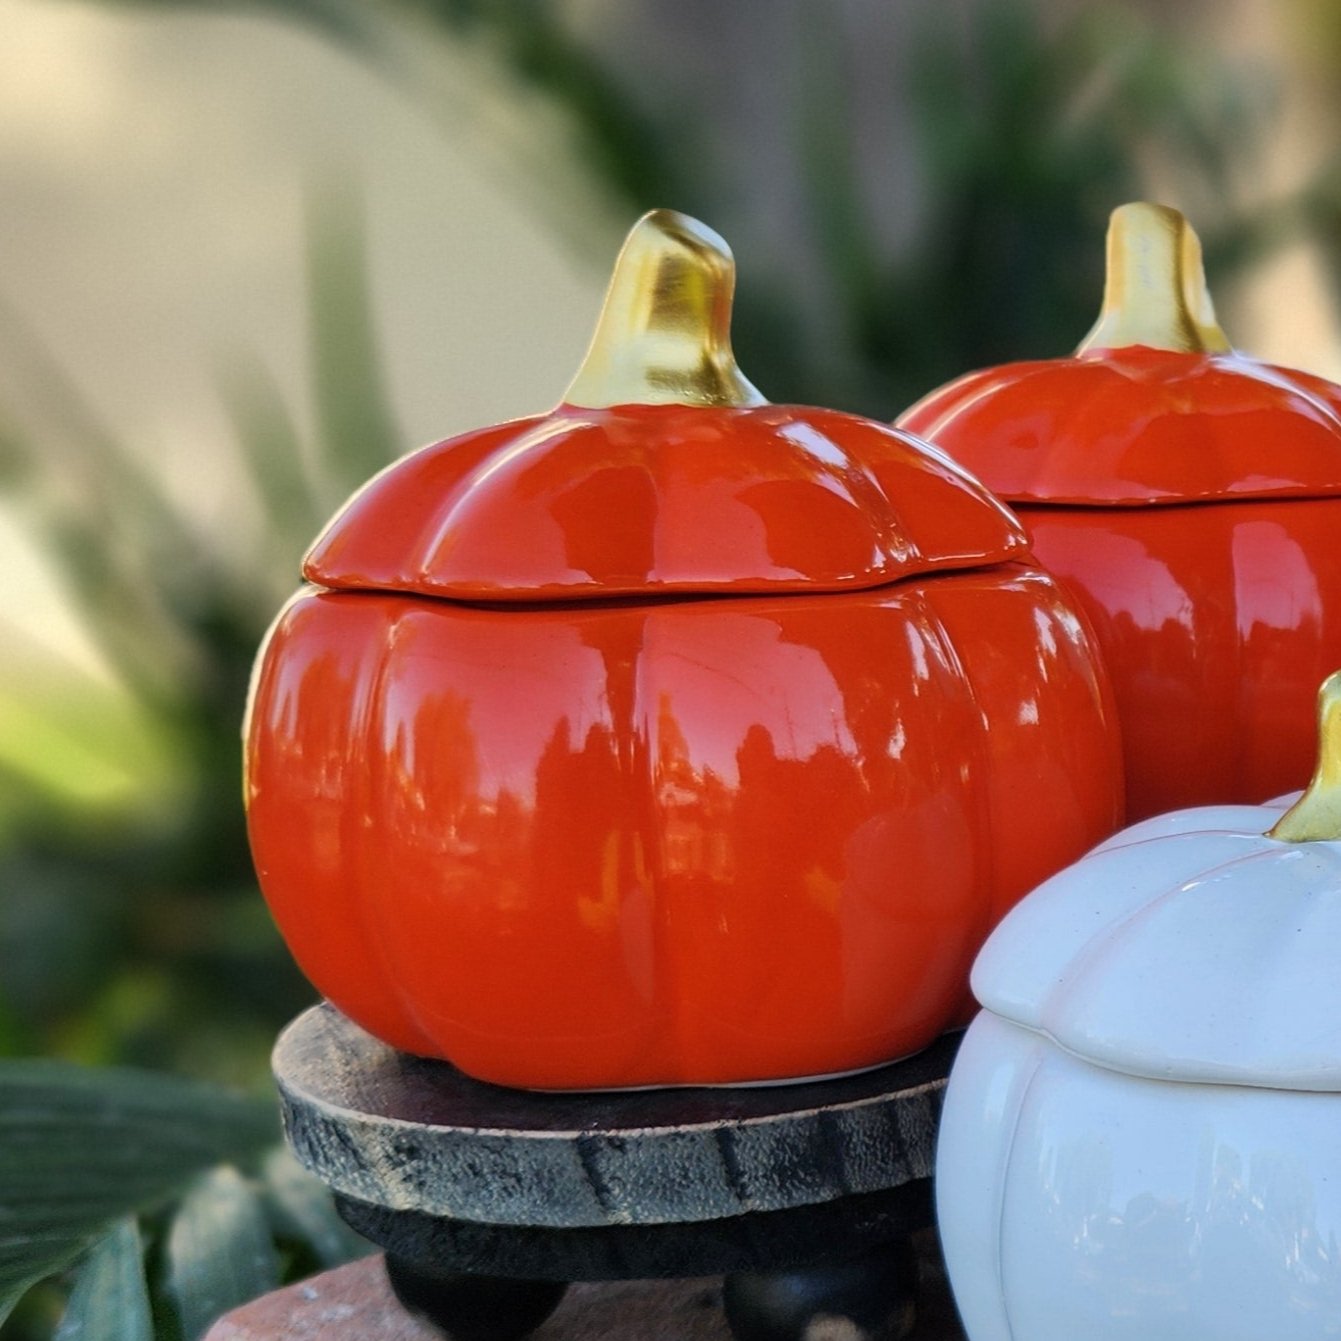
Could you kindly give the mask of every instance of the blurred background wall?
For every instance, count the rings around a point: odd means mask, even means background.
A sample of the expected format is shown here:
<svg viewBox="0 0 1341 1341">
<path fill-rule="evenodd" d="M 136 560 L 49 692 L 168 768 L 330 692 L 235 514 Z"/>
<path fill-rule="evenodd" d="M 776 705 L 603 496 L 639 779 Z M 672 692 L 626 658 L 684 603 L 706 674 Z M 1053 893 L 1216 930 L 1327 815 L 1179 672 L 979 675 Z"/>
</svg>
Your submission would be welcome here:
<svg viewBox="0 0 1341 1341">
<path fill-rule="evenodd" d="M 499 152 L 482 139 L 465 92 L 458 133 L 445 126 L 436 106 L 309 29 L 255 15 L 8 0 L 0 22 L 0 338 L 0 398 L 11 416 L 37 426 L 49 415 L 48 388 L 21 345 L 30 334 L 58 361 L 109 425 L 165 478 L 174 498 L 214 528 L 246 530 L 232 428 L 218 385 L 230 359 L 249 354 L 271 370 L 284 397 L 309 429 L 305 213 L 310 195 L 343 180 L 366 208 L 369 273 L 383 365 L 408 446 L 530 410 L 558 398 L 599 299 L 602 280 L 508 183 Z M 44 642 L 53 636 L 51 589 L 31 589 L 27 579 L 6 589 L 4 615 Z M 21 562 L 22 517 L 10 516 L 4 535 L 6 568 Z"/>
</svg>

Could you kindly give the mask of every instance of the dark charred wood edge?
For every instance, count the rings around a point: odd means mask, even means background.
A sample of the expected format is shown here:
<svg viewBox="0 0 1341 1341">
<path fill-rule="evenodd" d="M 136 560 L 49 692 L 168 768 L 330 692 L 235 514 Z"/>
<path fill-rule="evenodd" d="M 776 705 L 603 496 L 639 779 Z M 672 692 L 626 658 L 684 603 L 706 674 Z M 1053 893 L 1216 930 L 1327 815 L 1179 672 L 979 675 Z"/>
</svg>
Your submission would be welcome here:
<svg viewBox="0 0 1341 1341">
<path fill-rule="evenodd" d="M 563 1228 L 691 1224 L 800 1208 L 886 1191 L 930 1176 L 944 1084 L 959 1036 L 946 1036 L 913 1058 L 854 1077 L 769 1088 L 705 1089 L 571 1095 L 510 1090 L 472 1080 L 447 1064 L 408 1057 L 379 1043 L 326 1005 L 305 1012 L 284 1032 L 275 1048 L 274 1065 L 287 1138 L 299 1161 L 341 1195 L 369 1205 L 491 1226 Z"/>
</svg>

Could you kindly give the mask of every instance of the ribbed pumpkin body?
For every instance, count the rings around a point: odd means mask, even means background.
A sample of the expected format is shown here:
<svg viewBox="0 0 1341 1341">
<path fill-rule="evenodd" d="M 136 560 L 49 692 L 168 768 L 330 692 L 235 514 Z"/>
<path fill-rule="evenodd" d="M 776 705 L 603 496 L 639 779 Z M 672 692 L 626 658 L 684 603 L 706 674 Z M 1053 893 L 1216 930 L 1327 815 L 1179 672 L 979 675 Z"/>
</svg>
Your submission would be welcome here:
<svg viewBox="0 0 1341 1341">
<path fill-rule="evenodd" d="M 967 969 L 983 937 L 1020 894 L 1117 826 L 1121 770 L 1108 690 L 1076 610 L 1030 559 L 1017 524 L 971 479 L 913 438 L 848 415 L 773 406 L 714 410 L 643 406 L 594 411 L 571 408 L 424 450 L 375 479 L 323 536 L 306 566 L 310 581 L 271 630 L 254 685 L 246 743 L 249 828 L 262 888 L 299 964 L 340 1009 L 389 1042 L 503 1084 L 559 1088 L 772 1080 L 866 1067 L 918 1049 L 965 1015 Z"/>
<path fill-rule="evenodd" d="M 1341 672 L 1322 687 L 1319 765 L 1302 800 L 1190 809 L 1153 817 L 1113 837 L 1021 901 L 989 938 L 973 969 L 973 987 L 983 1005 L 957 1054 L 946 1095 L 937 1152 L 938 1220 L 950 1279 L 970 1341 L 1148 1338 L 1152 1341 L 1315 1341 L 1341 1331 L 1336 1252 L 1341 1236 L 1341 1053 L 1336 964 L 1341 951 Z"/>
<path fill-rule="evenodd" d="M 1087 611 L 1113 682 L 1123 733 L 1130 819 L 1209 801 L 1251 801 L 1288 788 L 1307 772 L 1313 749 L 1312 704 L 1316 686 L 1341 660 L 1341 392 L 1321 382 L 1229 354 L 1197 354 L 1135 347 L 1046 362 L 1017 364 L 968 376 L 929 396 L 899 419 L 902 427 L 929 436 L 1009 502 L 1025 524 L 1038 562 L 1063 581 Z"/>
<path fill-rule="evenodd" d="M 271 639 L 253 710 L 250 826 L 263 886 L 290 946 L 315 983 L 350 1016 L 407 1051 L 445 1056 L 478 1077 L 535 1087 L 733 1081 L 835 1072 L 894 1058 L 924 1045 L 962 1014 L 967 970 L 978 944 L 1019 894 L 1111 827 L 1115 806 L 1111 743 L 1099 729 L 1099 691 L 1075 642 L 1073 616 L 1049 579 L 1020 565 L 847 595 L 687 601 L 637 607 L 510 612 L 398 596 L 309 593 L 290 605 Z"/>
</svg>

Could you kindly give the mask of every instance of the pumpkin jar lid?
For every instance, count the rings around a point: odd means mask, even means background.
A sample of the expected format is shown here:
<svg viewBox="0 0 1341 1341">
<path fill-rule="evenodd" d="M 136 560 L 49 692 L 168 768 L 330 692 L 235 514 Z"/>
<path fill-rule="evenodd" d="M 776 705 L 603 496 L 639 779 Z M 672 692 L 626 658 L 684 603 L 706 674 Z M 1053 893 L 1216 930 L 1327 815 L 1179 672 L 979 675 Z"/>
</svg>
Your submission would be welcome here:
<svg viewBox="0 0 1341 1341">
<path fill-rule="evenodd" d="M 1136 201 L 1112 212 L 1107 241 L 1107 275 L 1100 317 L 1073 357 L 1013 363 L 963 376 L 927 396 L 899 417 L 899 425 L 936 441 L 1009 502 L 1101 506 L 1127 506 L 1275 497 L 1319 497 L 1341 493 L 1341 388 L 1322 378 L 1261 362 L 1235 351 L 1220 328 L 1205 281 L 1200 240 L 1181 213 L 1169 207 Z"/>
<path fill-rule="evenodd" d="M 1217 806 L 1178 811 L 1146 820 L 1113 837 L 1021 901 L 989 938 L 972 971 L 973 992 L 988 1010 L 1053 1039 L 1064 1049 L 1107 1068 L 1156 1079 L 1330 1092 L 1341 1091 L 1341 711 L 1340 671 L 1324 683 L 1319 699 L 1320 761 L 1310 786 L 1292 806 L 1288 797 L 1258 806 Z"/>
<path fill-rule="evenodd" d="M 980 484 L 936 448 L 873 421 L 834 411 L 769 404 L 739 371 L 728 341 L 734 264 L 724 241 L 699 222 L 669 211 L 654 211 L 638 221 L 620 254 L 590 351 L 561 403 L 553 412 L 477 431 L 420 450 L 391 465 L 354 496 L 316 542 L 303 567 L 307 579 L 329 588 L 387 590 L 472 601 L 531 601 L 864 589 L 922 573 L 994 563 L 1025 554 L 1028 544 L 1017 522 Z"/>
</svg>

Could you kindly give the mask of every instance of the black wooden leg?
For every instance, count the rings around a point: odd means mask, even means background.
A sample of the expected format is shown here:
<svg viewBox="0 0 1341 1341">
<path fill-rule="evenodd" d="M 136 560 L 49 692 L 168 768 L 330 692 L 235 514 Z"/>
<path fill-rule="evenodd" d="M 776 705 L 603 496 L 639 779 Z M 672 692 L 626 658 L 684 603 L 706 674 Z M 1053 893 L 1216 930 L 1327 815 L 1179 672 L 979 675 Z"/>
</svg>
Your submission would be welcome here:
<svg viewBox="0 0 1341 1341">
<path fill-rule="evenodd" d="M 409 1311 L 429 1322 L 453 1341 L 518 1341 L 540 1326 L 557 1307 L 567 1287 L 565 1282 L 539 1281 L 457 1273 L 436 1274 L 401 1257 L 386 1254 L 387 1276 L 400 1303 Z"/>
<path fill-rule="evenodd" d="M 910 1240 L 901 1237 L 845 1263 L 806 1270 L 738 1273 L 725 1277 L 724 1302 L 728 1322 L 737 1341 L 802 1341 L 818 1333 L 810 1329 L 827 1317 L 848 1325 L 841 1335 L 862 1341 L 897 1341 L 911 1331 L 915 1315 L 917 1262 Z"/>
</svg>

